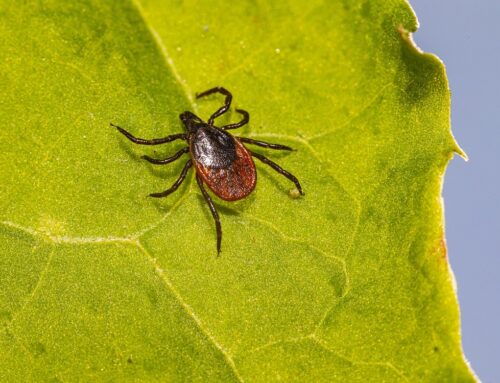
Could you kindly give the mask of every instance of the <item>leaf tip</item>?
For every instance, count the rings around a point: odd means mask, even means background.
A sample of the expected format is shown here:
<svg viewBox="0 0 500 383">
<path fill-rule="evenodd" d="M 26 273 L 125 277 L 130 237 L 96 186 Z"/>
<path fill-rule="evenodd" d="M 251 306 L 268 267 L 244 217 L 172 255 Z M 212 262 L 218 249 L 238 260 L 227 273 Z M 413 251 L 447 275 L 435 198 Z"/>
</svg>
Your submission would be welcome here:
<svg viewBox="0 0 500 383">
<path fill-rule="evenodd" d="M 460 147 L 456 140 L 453 136 L 453 134 L 451 134 L 452 143 L 451 152 L 460 156 L 463 160 L 467 162 L 469 159 L 467 155 L 464 150 Z"/>
<path fill-rule="evenodd" d="M 455 148 L 454 146 L 453 152 L 459 155 L 463 160 L 467 162 L 469 159 L 468 155 L 464 152 L 462 148 L 455 142 Z"/>
</svg>

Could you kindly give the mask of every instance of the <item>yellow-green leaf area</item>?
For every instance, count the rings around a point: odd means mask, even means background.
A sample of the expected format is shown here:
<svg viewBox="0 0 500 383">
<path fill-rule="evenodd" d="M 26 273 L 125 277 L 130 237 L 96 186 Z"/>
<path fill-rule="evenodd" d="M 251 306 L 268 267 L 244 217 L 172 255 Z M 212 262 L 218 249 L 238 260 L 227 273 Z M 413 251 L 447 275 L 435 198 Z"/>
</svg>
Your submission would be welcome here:
<svg viewBox="0 0 500 383">
<path fill-rule="evenodd" d="M 460 152 L 449 130 L 449 92 L 443 65 L 436 57 L 418 52 L 409 38 L 418 23 L 407 2 L 397 0 L 238 2 L 151 1 L 145 0 L 108 2 L 84 0 L 68 2 L 0 3 L 0 238 L 0 381 L 11 382 L 143 381 L 202 382 L 396 382 L 475 381 L 461 351 L 457 301 L 447 260 L 440 195 L 444 169 L 454 152 Z M 176 179 L 185 161 L 157 167 L 140 159 L 143 154 L 162 159 L 183 147 L 180 141 L 156 147 L 135 146 L 108 125 L 111 121 L 140 137 L 151 138 L 182 132 L 178 114 L 189 109 L 205 119 L 223 102 L 218 96 L 196 101 L 194 94 L 214 86 L 224 86 L 234 94 L 234 107 L 250 111 L 251 122 L 235 134 L 292 146 L 295 152 L 283 153 L 256 149 L 299 177 L 306 195 L 293 199 L 292 183 L 259 162 L 256 192 L 235 204 L 216 199 L 223 227 L 222 256 L 216 257 L 214 222 L 191 173 L 176 193 L 157 201 L 146 195 L 167 189 Z M 232 110 L 217 123 L 236 121 L 240 117 Z"/>
</svg>

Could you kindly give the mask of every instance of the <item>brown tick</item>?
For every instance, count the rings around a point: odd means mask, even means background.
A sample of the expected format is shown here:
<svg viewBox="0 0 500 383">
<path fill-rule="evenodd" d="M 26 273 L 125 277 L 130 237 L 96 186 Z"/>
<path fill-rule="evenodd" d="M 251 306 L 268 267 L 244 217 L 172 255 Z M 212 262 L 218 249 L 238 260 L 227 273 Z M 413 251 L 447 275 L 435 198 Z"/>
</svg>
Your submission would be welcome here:
<svg viewBox="0 0 500 383">
<path fill-rule="evenodd" d="M 242 144 L 245 143 L 276 150 L 293 150 L 290 147 L 231 135 L 227 130 L 239 128 L 249 122 L 249 113 L 240 109 L 235 110 L 243 116 L 240 122 L 218 127 L 214 126 L 214 120 L 229 110 L 232 98 L 232 94 L 223 87 L 216 87 L 198 94 L 197 98 L 216 93 L 220 93 L 225 96 L 225 103 L 205 122 L 189 111 L 180 114 L 180 118 L 184 125 L 186 132 L 149 140 L 136 137 L 124 129 L 113 124 L 110 125 L 115 127 L 132 142 L 143 145 L 157 145 L 180 139 L 184 140 L 189 144 L 170 157 L 163 159 L 157 159 L 146 156 L 141 157 L 151 163 L 161 165 L 170 163 L 176 160 L 186 153 L 190 153 L 190 158 L 186 163 L 177 181 L 168 189 L 162 192 L 149 194 L 153 198 L 165 197 L 175 191 L 179 187 L 186 177 L 188 170 L 194 165 L 196 172 L 196 179 L 199 187 L 210 209 L 215 222 L 217 235 L 217 252 L 220 253 L 222 234 L 219 216 L 210 196 L 204 188 L 203 183 L 207 185 L 217 197 L 227 201 L 235 201 L 246 197 L 255 189 L 257 175 L 252 156 L 258 159 L 292 181 L 301 195 L 304 194 L 297 178 L 261 154 L 250 151 Z"/>
</svg>

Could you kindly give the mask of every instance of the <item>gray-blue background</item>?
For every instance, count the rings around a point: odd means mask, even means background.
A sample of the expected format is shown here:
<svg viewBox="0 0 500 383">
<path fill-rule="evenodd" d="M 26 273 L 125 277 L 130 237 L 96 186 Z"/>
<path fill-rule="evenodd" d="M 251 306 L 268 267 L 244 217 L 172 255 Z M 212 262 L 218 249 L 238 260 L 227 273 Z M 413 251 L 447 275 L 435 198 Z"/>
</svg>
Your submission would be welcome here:
<svg viewBox="0 0 500 383">
<path fill-rule="evenodd" d="M 413 38 L 422 50 L 436 54 L 445 62 L 452 95 L 452 128 L 457 141 L 469 156 L 468 163 L 457 157 L 449 164 L 444 185 L 445 214 L 449 258 L 457 281 L 462 323 L 462 340 L 465 354 L 477 375 L 485 383 L 500 382 L 500 227 L 500 99 L 500 29 L 498 25 L 500 14 L 500 0 L 410 0 L 420 22 L 420 28 Z"/>
</svg>

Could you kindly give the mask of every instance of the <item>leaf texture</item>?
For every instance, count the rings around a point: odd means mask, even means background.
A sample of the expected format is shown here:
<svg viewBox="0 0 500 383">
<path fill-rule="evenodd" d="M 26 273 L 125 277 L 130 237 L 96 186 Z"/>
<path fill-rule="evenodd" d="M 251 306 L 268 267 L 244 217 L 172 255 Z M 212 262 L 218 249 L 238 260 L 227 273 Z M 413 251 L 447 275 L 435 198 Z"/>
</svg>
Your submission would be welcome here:
<svg viewBox="0 0 500 383">
<path fill-rule="evenodd" d="M 418 51 L 409 39 L 418 22 L 405 1 L 287 1 L 279 2 L 161 1 L 104 2 L 88 0 L 65 2 L 51 0 L 26 4 L 0 4 L 0 138 L 0 324 L 0 381 L 207 381 L 222 382 L 323 381 L 328 382 L 475 381 L 461 351 L 457 302 L 447 259 L 440 194 L 444 170 L 453 153 L 460 152 L 449 130 L 449 92 L 443 65 L 436 57 Z M 141 155 L 163 158 L 183 147 L 181 142 L 151 148 L 133 145 L 108 126 L 111 121 L 140 137 L 159 137 L 183 131 L 178 114 L 189 109 L 206 119 L 223 101 L 217 97 L 195 101 L 194 94 L 220 84 L 233 92 L 235 106 L 250 111 L 251 123 L 237 134 L 292 146 L 298 151 L 284 154 L 257 149 L 299 177 L 307 195 L 290 199 L 290 182 L 259 162 L 257 190 L 247 199 L 232 204 L 216 200 L 223 226 L 222 257 L 216 257 L 214 224 L 192 174 L 176 193 L 160 201 L 147 198 L 149 193 L 167 189 L 181 171 L 183 160 L 160 168 L 140 160 Z M 239 119 L 233 109 L 219 124 Z"/>
</svg>

